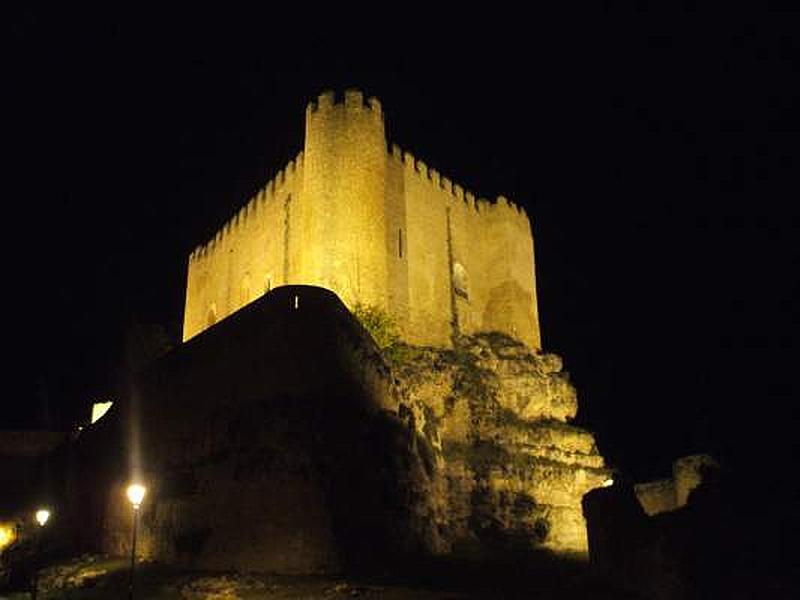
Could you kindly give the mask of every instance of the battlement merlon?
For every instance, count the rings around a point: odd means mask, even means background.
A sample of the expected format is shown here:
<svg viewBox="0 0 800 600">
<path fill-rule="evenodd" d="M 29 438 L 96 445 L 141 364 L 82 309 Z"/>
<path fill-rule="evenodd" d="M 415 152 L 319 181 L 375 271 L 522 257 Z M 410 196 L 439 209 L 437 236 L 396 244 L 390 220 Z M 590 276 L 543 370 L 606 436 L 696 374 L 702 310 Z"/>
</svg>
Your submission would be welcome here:
<svg viewBox="0 0 800 600">
<path fill-rule="evenodd" d="M 442 175 L 439 171 L 428 166 L 426 162 L 415 157 L 411 152 L 405 151 L 395 143 L 391 143 L 387 149 L 388 158 L 402 164 L 406 170 L 413 172 L 434 187 L 442 190 L 454 198 L 464 202 L 470 209 L 483 214 L 494 212 L 500 212 L 506 216 L 515 214 L 523 218 L 529 228 L 528 216 L 524 208 L 513 202 L 503 195 L 498 195 L 494 201 L 490 201 L 483 198 L 476 199 L 475 194 L 467 190 L 447 176 Z"/>
<path fill-rule="evenodd" d="M 246 204 L 238 209 L 232 216 L 228 218 L 210 239 L 194 248 L 189 256 L 189 263 L 202 259 L 218 244 L 222 243 L 231 231 L 246 223 L 251 219 L 257 218 L 257 214 L 264 204 L 274 200 L 277 194 L 296 177 L 302 171 L 304 160 L 302 150 L 294 159 L 290 160 L 284 168 L 277 171 L 274 176 L 251 197 Z"/>
<path fill-rule="evenodd" d="M 379 100 L 374 97 L 369 97 L 365 99 L 363 92 L 355 89 L 348 89 L 340 99 L 334 91 L 325 91 L 319 94 L 316 99 L 309 102 L 306 108 L 306 118 L 309 119 L 315 115 L 328 113 L 338 109 L 342 109 L 353 112 L 369 112 L 374 116 L 378 118 L 383 118 L 382 106 Z"/>
<path fill-rule="evenodd" d="M 498 196 L 494 203 L 481 198 L 477 199 L 474 194 L 433 168 L 429 168 L 425 161 L 416 158 L 410 152 L 404 151 L 396 144 L 392 144 L 388 149 L 389 158 L 403 163 L 408 170 L 415 171 L 418 176 L 438 188 L 442 189 L 455 198 L 464 202 L 474 211 L 484 214 L 497 210 L 505 212 L 510 208 L 522 216 L 530 229 L 530 224 L 525 210 L 504 196 Z M 217 244 L 222 242 L 230 230 L 248 219 L 261 203 L 271 200 L 291 176 L 304 165 L 302 150 L 295 159 L 290 161 L 284 169 L 279 170 L 243 208 L 239 210 L 204 244 L 198 245 L 189 255 L 189 262 L 202 258 Z M 383 116 L 381 102 L 373 97 L 368 97 L 365 102 L 364 93 L 355 89 L 347 89 L 341 98 L 333 91 L 324 91 L 308 104 L 306 111 L 307 118 L 313 114 L 342 108 L 347 111 L 368 111 L 379 117 Z"/>
</svg>

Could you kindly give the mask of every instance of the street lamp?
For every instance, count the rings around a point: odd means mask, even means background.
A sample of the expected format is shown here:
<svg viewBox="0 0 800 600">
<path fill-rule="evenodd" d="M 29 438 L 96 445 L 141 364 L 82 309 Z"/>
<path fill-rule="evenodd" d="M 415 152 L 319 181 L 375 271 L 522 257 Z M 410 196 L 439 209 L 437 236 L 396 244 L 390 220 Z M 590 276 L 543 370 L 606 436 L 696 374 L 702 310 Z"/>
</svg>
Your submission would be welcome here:
<svg viewBox="0 0 800 600">
<path fill-rule="evenodd" d="M 35 519 L 40 527 L 44 527 L 48 521 L 51 513 L 48 509 L 43 508 L 36 511 L 35 515 Z"/>
<path fill-rule="evenodd" d="M 143 500 L 146 493 L 146 489 L 142 484 L 135 483 L 128 486 L 126 493 L 129 500 L 133 508 L 133 516 L 132 539 L 131 556 L 129 578 L 129 592 L 128 596 L 129 600 L 133 600 L 134 596 L 134 576 L 136 551 L 137 529 L 139 508 Z"/>
<path fill-rule="evenodd" d="M 31 600 L 36 600 L 38 592 L 39 555 L 41 550 L 41 533 L 37 536 L 36 549 L 34 561 L 34 568 Z M 40 528 L 40 530 L 44 528 L 52 513 L 46 508 L 40 508 L 35 513 L 34 517 Z"/>
</svg>

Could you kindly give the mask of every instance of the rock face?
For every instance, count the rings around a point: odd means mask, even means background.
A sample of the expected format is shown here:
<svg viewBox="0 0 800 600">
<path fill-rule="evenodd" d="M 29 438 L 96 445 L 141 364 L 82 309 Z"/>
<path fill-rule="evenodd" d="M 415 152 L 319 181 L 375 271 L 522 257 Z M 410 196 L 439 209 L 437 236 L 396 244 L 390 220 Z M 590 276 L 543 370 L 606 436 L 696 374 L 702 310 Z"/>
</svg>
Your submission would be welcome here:
<svg viewBox="0 0 800 600">
<path fill-rule="evenodd" d="M 362 326 L 334 294 L 318 287 L 290 286 L 278 288 L 165 356 L 137 379 L 130 398 L 74 441 L 59 458 L 59 539 L 71 539 L 79 549 L 121 555 L 130 554 L 131 510 L 123 491 L 132 478 L 140 478 L 149 489 L 140 511 L 138 555 L 194 568 L 289 573 L 318 573 L 392 564 L 398 560 L 434 554 L 476 557 L 545 549 L 561 553 L 586 553 L 586 530 L 580 504 L 583 493 L 602 484 L 607 475 L 591 434 L 567 423 L 577 412 L 576 394 L 555 355 L 532 354 L 524 344 L 500 334 L 462 337 L 452 350 L 395 345 L 383 354 Z"/>
<path fill-rule="evenodd" d="M 567 423 L 577 412 L 576 392 L 562 368 L 560 357 L 549 354 L 533 354 L 522 344 L 502 334 L 487 334 L 461 338 L 454 350 L 404 347 L 388 354 L 402 400 L 401 410 L 412 423 L 436 468 L 432 470 L 439 546 L 439 552 L 494 553 L 501 551 L 529 551 L 536 548 L 583 555 L 587 552 L 586 527 L 581 508 L 582 494 L 603 484 L 608 475 L 591 433 Z"/>
</svg>

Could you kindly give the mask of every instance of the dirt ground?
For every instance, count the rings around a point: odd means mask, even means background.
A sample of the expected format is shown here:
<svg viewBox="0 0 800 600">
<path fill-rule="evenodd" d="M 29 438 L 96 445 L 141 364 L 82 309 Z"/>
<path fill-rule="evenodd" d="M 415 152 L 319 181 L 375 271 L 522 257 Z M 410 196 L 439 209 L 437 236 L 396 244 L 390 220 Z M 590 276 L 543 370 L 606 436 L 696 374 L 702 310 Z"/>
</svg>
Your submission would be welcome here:
<svg viewBox="0 0 800 600">
<path fill-rule="evenodd" d="M 582 598 L 595 600 L 636 597 L 614 589 L 588 575 L 584 565 L 571 564 L 542 566 L 520 565 L 505 565 L 488 568 L 484 565 L 429 565 L 412 573 L 363 577 L 319 576 L 285 576 L 254 574 L 216 573 L 182 571 L 152 563 L 141 563 L 136 566 L 134 581 L 134 598 L 144 600 L 342 600 L 352 598 L 396 600 L 461 600 L 519 598 L 568 600 Z M 84 556 L 41 569 L 38 580 L 38 600 L 121 600 L 128 597 L 130 571 L 128 561 L 123 558 Z M 30 590 L 17 589 L 0 595 L 0 600 L 26 600 L 31 597 Z"/>
</svg>

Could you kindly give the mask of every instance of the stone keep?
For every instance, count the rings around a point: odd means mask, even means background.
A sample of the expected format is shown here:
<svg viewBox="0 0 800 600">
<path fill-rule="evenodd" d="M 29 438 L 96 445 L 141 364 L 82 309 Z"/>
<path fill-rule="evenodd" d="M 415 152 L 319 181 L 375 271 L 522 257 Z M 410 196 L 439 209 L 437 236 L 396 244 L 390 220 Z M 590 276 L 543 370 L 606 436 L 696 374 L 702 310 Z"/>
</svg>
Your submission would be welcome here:
<svg viewBox="0 0 800 600">
<path fill-rule="evenodd" d="M 380 102 L 351 89 L 339 102 L 332 92 L 322 94 L 306 108 L 304 150 L 221 229 L 210 241 L 190 254 L 183 334 L 184 342 L 277 286 L 299 284 L 316 285 L 332 290 L 351 308 L 358 304 L 382 310 L 394 319 L 404 341 L 416 345 L 450 347 L 455 336 L 491 331 L 506 333 L 536 351 L 541 347 L 537 307 L 531 227 L 525 212 L 501 196 L 493 204 L 475 196 L 393 144 L 388 150 Z"/>
<path fill-rule="evenodd" d="M 351 311 L 357 305 L 379 309 L 393 318 L 406 345 L 381 357 L 374 377 L 365 375 L 362 382 L 380 380 L 391 393 L 373 394 L 373 403 L 409 428 L 413 449 L 426 467 L 414 493 L 426 507 L 416 515 L 428 528 L 423 545 L 436 554 L 466 555 L 535 548 L 586 557 L 587 538 L 580 500 L 587 491 L 605 484 L 610 475 L 591 433 L 569 423 L 577 413 L 577 396 L 559 357 L 541 352 L 531 227 L 525 212 L 501 196 L 493 203 L 481 200 L 393 144 L 388 150 L 379 101 L 349 90 L 338 103 L 332 92 L 321 95 L 307 107 L 304 150 L 206 244 L 193 251 L 189 263 L 184 328 L 185 353 L 231 334 L 240 319 L 295 293 L 306 320 L 316 315 L 302 310 L 310 288 L 284 287 L 306 285 L 333 291 Z M 276 366 L 258 350 L 259 372 Z M 234 385 L 241 377 L 232 371 L 217 384 Z M 311 338 L 326 327 L 319 322 L 307 332 Z M 203 336 L 197 335 L 228 316 L 232 317 Z M 262 323 L 263 336 L 281 323 Z M 282 376 L 268 377 L 270 391 Z M 242 353 L 243 366 L 257 358 Z M 220 393 L 220 398 L 241 396 L 240 392 Z M 293 363 L 275 373 L 299 366 Z"/>
</svg>

